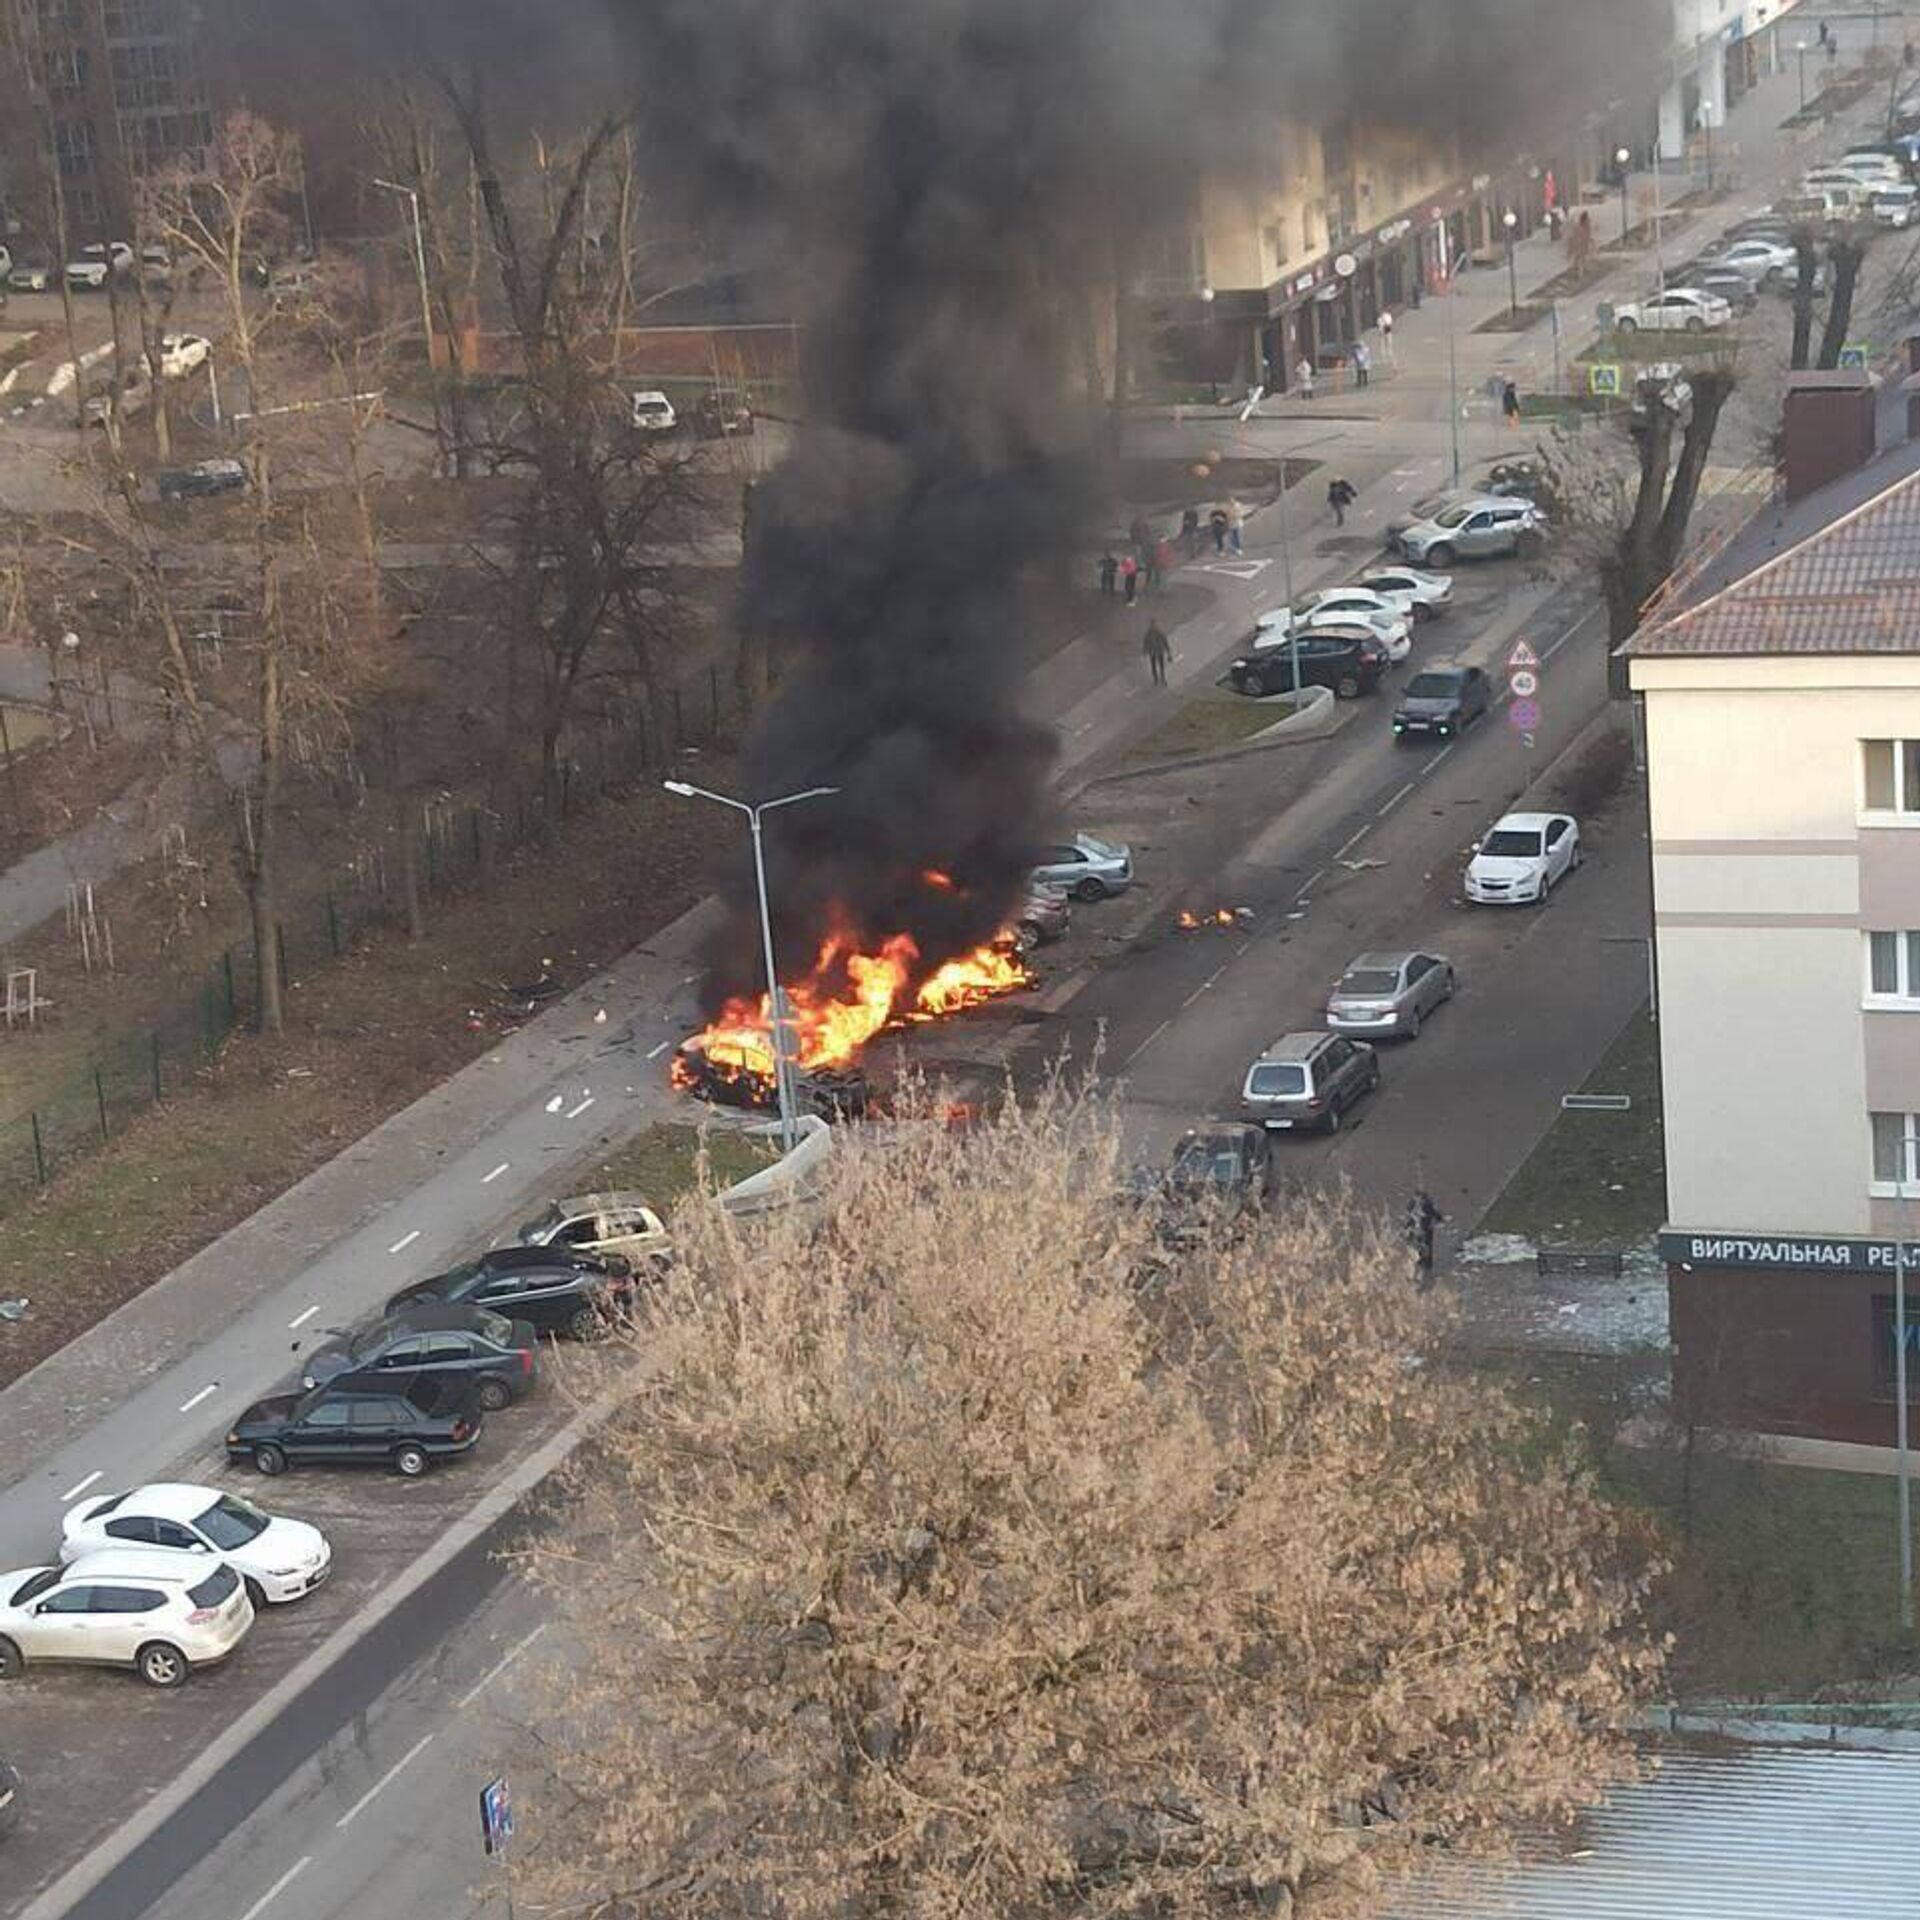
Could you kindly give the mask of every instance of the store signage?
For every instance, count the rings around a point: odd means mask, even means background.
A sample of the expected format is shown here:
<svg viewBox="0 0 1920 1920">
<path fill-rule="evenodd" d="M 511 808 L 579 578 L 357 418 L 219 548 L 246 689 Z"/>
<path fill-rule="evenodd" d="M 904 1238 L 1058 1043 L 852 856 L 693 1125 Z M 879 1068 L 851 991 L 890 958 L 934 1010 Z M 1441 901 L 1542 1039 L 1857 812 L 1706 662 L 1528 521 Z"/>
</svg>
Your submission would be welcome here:
<svg viewBox="0 0 1920 1920">
<path fill-rule="evenodd" d="M 1899 1264 L 1899 1243 L 1890 1240 L 1673 1232 L 1658 1235 L 1658 1256 L 1669 1265 L 1715 1269 L 1776 1268 L 1893 1274 Z M 1920 1279 L 1920 1242 L 1906 1242 L 1906 1261 Z"/>
<path fill-rule="evenodd" d="M 1389 246 L 1406 236 L 1412 229 L 1413 222 L 1407 218 L 1402 218 L 1386 224 L 1378 231 L 1377 240 L 1380 245 Z"/>
<path fill-rule="evenodd" d="M 1289 295 L 1297 295 L 1309 291 L 1317 283 L 1321 269 L 1318 266 L 1302 273 L 1289 283 L 1288 290 Z"/>
</svg>

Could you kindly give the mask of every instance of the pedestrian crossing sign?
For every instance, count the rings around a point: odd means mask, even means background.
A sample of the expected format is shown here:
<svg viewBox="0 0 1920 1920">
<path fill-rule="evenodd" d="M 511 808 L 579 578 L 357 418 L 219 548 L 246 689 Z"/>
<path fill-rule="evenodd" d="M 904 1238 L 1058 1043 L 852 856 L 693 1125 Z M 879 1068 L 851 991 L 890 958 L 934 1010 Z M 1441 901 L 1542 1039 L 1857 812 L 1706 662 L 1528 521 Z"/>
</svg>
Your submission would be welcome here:
<svg viewBox="0 0 1920 1920">
<path fill-rule="evenodd" d="M 1621 392 L 1621 366 L 1616 363 L 1595 363 L 1588 366 L 1588 391 L 1591 396 L 1618 396 Z"/>
</svg>

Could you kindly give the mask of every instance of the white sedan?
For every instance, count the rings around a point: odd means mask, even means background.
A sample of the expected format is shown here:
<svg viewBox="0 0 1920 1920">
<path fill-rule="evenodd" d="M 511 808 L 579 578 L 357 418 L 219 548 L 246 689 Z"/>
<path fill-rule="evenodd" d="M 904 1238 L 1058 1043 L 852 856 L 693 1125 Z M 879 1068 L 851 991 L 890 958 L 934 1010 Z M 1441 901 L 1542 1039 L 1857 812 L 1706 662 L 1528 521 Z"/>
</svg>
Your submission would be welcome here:
<svg viewBox="0 0 1920 1920">
<path fill-rule="evenodd" d="M 1621 303 L 1613 309 L 1612 326 L 1623 334 L 1643 329 L 1668 331 L 1681 330 L 1694 333 L 1725 328 L 1734 319 L 1731 304 L 1721 297 L 1696 288 L 1671 287 L 1643 301 Z"/>
<path fill-rule="evenodd" d="M 1467 900 L 1483 904 L 1544 904 L 1558 880 L 1582 864 L 1583 856 L 1578 825 L 1570 815 L 1543 813 L 1514 813 L 1503 816 L 1474 848 L 1464 879 Z"/>
<path fill-rule="evenodd" d="M 255 1607 L 297 1600 L 321 1584 L 330 1570 L 331 1548 L 323 1533 L 307 1523 L 268 1514 L 239 1496 L 191 1484 L 153 1483 L 123 1493 L 81 1500 L 65 1512 L 60 1556 L 64 1563 L 109 1547 L 147 1547 L 206 1557 L 208 1564 L 224 1559 L 243 1576 Z"/>
<path fill-rule="evenodd" d="M 1415 621 L 1436 618 L 1452 604 L 1453 580 L 1449 574 L 1408 567 L 1386 567 L 1370 573 L 1357 583 L 1360 587 L 1380 595 Z"/>
<path fill-rule="evenodd" d="M 1304 601 L 1292 611 L 1284 606 L 1259 615 L 1249 647 L 1256 651 L 1286 645 L 1296 625 L 1301 636 L 1328 626 L 1361 628 L 1378 640 L 1392 664 L 1406 659 L 1411 649 L 1410 622 L 1395 610 L 1363 607 L 1350 610 Z"/>
<path fill-rule="evenodd" d="M 1736 241 L 1715 252 L 1701 263 L 1706 266 L 1729 268 L 1740 273 L 1751 282 L 1759 283 L 1793 267 L 1796 261 L 1795 249 L 1790 245 L 1762 238 L 1749 238 Z"/>
<path fill-rule="evenodd" d="M 1406 631 L 1410 642 L 1410 617 L 1408 609 L 1395 598 L 1363 585 L 1351 587 L 1318 590 L 1307 595 L 1302 603 L 1310 623 L 1332 618 L 1349 620 L 1362 616 L 1377 616 Z"/>
<path fill-rule="evenodd" d="M 204 337 L 192 334 L 166 333 L 160 339 L 160 363 L 163 377 L 170 379 L 183 377 L 206 363 L 210 355 L 210 344 Z"/>
</svg>

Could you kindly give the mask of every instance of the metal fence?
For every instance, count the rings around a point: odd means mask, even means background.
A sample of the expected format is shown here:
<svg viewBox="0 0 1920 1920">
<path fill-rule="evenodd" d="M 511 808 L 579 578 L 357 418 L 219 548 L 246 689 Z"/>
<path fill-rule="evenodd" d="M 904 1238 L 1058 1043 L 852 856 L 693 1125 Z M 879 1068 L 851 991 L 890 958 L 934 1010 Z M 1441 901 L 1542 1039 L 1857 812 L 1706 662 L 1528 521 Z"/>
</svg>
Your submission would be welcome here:
<svg viewBox="0 0 1920 1920">
<path fill-rule="evenodd" d="M 255 948 L 244 939 L 227 947 L 182 998 L 140 1029 L 103 1043 L 83 1068 L 64 1083 L 0 1101 L 0 1219 L 64 1171 L 104 1147 L 145 1111 L 185 1088 L 213 1059 L 234 1029 L 251 1024 L 257 1012 Z M 527 845 L 548 842 L 604 796 L 626 789 L 667 766 L 684 746 L 709 746 L 733 734 L 739 719 L 730 683 L 715 668 L 697 683 L 612 713 L 570 742 L 551 796 L 536 789 L 519 789 L 495 808 L 455 802 L 425 806 L 414 824 L 413 872 L 423 901 L 443 900 L 483 888 L 499 863 Z M 406 924 L 405 850 L 363 854 L 331 885 L 287 904 L 279 921 L 279 962 L 283 989 L 344 956 L 361 938 Z"/>
</svg>

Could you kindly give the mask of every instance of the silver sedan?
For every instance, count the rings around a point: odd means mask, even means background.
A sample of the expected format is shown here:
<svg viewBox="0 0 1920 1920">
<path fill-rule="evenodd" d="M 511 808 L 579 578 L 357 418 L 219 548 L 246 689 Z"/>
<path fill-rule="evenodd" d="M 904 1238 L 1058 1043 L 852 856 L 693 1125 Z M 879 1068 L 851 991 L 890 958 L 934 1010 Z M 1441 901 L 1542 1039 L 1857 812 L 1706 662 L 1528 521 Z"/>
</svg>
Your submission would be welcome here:
<svg viewBox="0 0 1920 1920">
<path fill-rule="evenodd" d="M 1328 1028 L 1356 1034 L 1417 1037 L 1425 1017 L 1454 995 L 1456 980 L 1454 966 L 1445 957 L 1423 952 L 1364 952 L 1351 962 L 1331 994 L 1325 1014 Z"/>
</svg>

